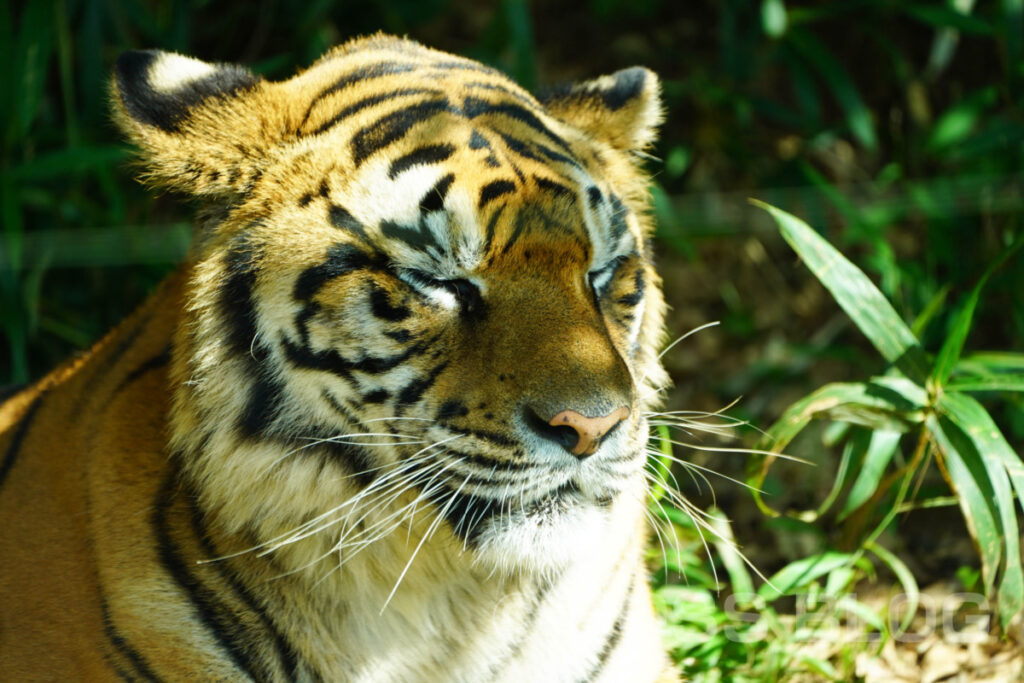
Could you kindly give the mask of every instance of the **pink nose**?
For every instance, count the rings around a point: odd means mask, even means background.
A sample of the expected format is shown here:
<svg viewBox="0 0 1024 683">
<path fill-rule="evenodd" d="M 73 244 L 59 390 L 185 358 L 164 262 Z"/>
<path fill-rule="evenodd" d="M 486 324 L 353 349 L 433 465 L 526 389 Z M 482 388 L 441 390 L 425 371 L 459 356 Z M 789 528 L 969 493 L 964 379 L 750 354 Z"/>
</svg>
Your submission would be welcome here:
<svg viewBox="0 0 1024 683">
<path fill-rule="evenodd" d="M 587 417 L 573 410 L 564 410 L 555 415 L 548 424 L 555 427 L 568 427 L 575 431 L 577 438 L 575 445 L 570 449 L 571 453 L 578 456 L 589 456 L 596 451 L 602 438 L 617 424 L 628 417 L 631 411 L 625 406 L 621 406 L 607 415 L 598 417 Z"/>
</svg>

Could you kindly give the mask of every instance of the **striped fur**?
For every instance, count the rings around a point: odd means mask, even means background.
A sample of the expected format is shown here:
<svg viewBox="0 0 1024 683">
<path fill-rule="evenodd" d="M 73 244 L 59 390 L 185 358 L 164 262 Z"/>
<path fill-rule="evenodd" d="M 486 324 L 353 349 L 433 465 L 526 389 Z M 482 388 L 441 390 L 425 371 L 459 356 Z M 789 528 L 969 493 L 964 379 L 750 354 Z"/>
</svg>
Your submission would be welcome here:
<svg viewBox="0 0 1024 683">
<path fill-rule="evenodd" d="M 270 83 L 240 68 L 155 52 L 128 53 L 119 60 L 112 89 L 117 122 L 138 147 L 144 180 L 200 199 L 204 206 L 189 260 L 134 314 L 91 350 L 0 406 L 0 680 L 515 681 L 673 681 L 661 648 L 644 569 L 644 418 L 665 378 L 657 360 L 664 304 L 648 251 L 644 177 L 635 160 L 660 120 L 657 79 L 637 67 L 535 98 L 491 68 L 398 39 L 376 36 L 339 47 L 290 80 Z M 591 417 L 629 409 L 589 457 L 572 454 L 573 437 L 548 424 L 563 409 Z"/>
</svg>

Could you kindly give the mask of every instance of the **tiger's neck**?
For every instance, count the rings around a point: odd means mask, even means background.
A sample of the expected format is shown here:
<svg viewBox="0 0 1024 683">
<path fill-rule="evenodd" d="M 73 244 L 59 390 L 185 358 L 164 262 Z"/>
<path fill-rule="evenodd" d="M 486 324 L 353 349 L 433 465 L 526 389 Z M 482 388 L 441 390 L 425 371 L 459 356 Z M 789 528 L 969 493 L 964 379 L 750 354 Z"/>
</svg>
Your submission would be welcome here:
<svg viewBox="0 0 1024 683">
<path fill-rule="evenodd" d="M 351 555 L 336 549 L 330 534 L 315 534 L 270 550 L 270 529 L 221 522 L 232 510 L 205 511 L 195 502 L 202 499 L 185 480 L 166 508 L 167 545 L 177 549 L 178 563 L 203 588 L 214 623 L 231 626 L 231 638 L 238 650 L 259 653 L 260 663 L 272 677 L 362 681 L 395 680 L 540 680 L 551 668 L 581 660 L 599 645 L 586 629 L 602 634 L 626 610 L 620 598 L 607 603 L 602 596 L 630 594 L 622 586 L 643 578 L 638 558 L 642 534 L 628 534 L 625 525 L 605 539 L 604 553 L 551 573 L 502 574 L 479 566 L 453 535 L 437 527 L 425 542 L 423 535 L 431 530 L 427 520 L 397 528 Z"/>
</svg>

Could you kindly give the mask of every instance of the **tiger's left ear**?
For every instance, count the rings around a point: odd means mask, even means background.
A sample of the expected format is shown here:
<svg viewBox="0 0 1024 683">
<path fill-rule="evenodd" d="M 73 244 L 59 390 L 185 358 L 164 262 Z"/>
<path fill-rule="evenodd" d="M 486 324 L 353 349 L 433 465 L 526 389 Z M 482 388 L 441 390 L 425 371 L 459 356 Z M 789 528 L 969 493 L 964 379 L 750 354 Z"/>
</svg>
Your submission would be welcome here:
<svg viewBox="0 0 1024 683">
<path fill-rule="evenodd" d="M 539 96 L 540 101 L 551 114 L 585 131 L 616 148 L 626 151 L 639 151 L 651 144 L 655 138 L 657 126 L 662 122 L 659 79 L 654 73 L 644 67 L 632 67 L 588 81 L 554 89 Z"/>
<path fill-rule="evenodd" d="M 116 64 L 112 86 L 114 117 L 121 130 L 139 147 L 146 178 L 155 184 L 198 196 L 224 198 L 243 194 L 258 177 L 267 152 L 277 141 L 272 133 L 282 128 L 272 125 L 277 113 L 264 92 L 266 82 L 242 67 L 228 64 L 212 64 L 178 54 L 156 51 L 133 51 L 122 54 Z"/>
</svg>

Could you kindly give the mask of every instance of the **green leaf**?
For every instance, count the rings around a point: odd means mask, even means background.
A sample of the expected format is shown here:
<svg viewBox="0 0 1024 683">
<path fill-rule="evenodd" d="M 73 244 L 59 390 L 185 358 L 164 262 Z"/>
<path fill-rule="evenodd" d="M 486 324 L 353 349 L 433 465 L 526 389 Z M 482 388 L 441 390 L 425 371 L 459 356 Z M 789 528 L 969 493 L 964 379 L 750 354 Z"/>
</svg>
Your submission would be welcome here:
<svg viewBox="0 0 1024 683">
<path fill-rule="evenodd" d="M 972 323 L 973 315 L 979 299 L 981 291 L 994 271 L 1019 250 L 1024 243 L 1024 232 L 1023 234 L 1001 253 L 999 257 L 988 266 L 975 286 L 966 298 L 957 314 L 940 351 L 932 372 L 932 381 L 939 386 L 943 386 L 948 379 L 953 368 L 959 359 Z"/>
<path fill-rule="evenodd" d="M 894 365 L 911 380 L 923 385 L 928 375 L 926 357 L 915 336 L 890 303 L 865 274 L 861 271 L 804 222 L 786 212 L 757 200 L 751 200 L 753 204 L 767 210 L 776 221 L 783 236 L 885 359 Z"/>
<path fill-rule="evenodd" d="M 1005 629 L 1013 617 L 1024 609 L 1024 570 L 1021 565 L 1019 533 L 1014 502 L 1010 488 L 1011 483 L 1023 508 L 1024 506 L 1024 464 L 1007 442 L 987 411 L 974 399 L 965 395 L 947 392 L 939 398 L 939 410 L 971 444 L 974 453 L 984 464 L 995 495 L 995 503 L 999 516 L 1006 560 L 999 588 L 999 610 L 1000 622 Z"/>
<path fill-rule="evenodd" d="M 818 554 L 792 562 L 772 576 L 767 583 L 762 585 L 758 591 L 758 595 L 766 601 L 771 602 L 782 596 L 795 593 L 812 582 L 838 568 L 854 564 L 857 559 L 855 555 L 830 551 Z"/>
<path fill-rule="evenodd" d="M 968 377 L 953 379 L 946 384 L 946 390 L 953 392 L 1011 391 L 1016 392 L 1024 392 L 1024 375 L 1003 375 L 991 377 Z"/>
<path fill-rule="evenodd" d="M 752 579 L 748 571 L 744 560 L 737 547 L 728 521 L 721 510 L 711 508 L 707 519 L 714 533 L 713 543 L 729 576 L 732 593 L 742 599 L 746 596 L 754 596 L 754 591 Z"/>
<path fill-rule="evenodd" d="M 861 468 L 847 498 L 846 502 L 838 517 L 840 521 L 866 502 L 876 491 L 886 469 L 896 452 L 902 435 L 899 431 L 876 430 L 871 432 Z"/>
<path fill-rule="evenodd" d="M 880 558 L 890 569 L 898 579 L 903 589 L 906 599 L 907 609 L 900 626 L 900 633 L 906 633 L 916 615 L 920 599 L 920 592 L 919 587 L 909 567 L 893 553 L 881 546 L 872 542 L 864 547 Z"/>
<path fill-rule="evenodd" d="M 957 424 L 944 414 L 932 414 L 927 417 L 928 430 L 940 447 L 950 486 L 957 495 L 963 516 L 980 555 L 986 594 L 992 595 L 1002 558 L 1003 542 L 998 503 L 986 465 L 972 440 Z"/>
</svg>

